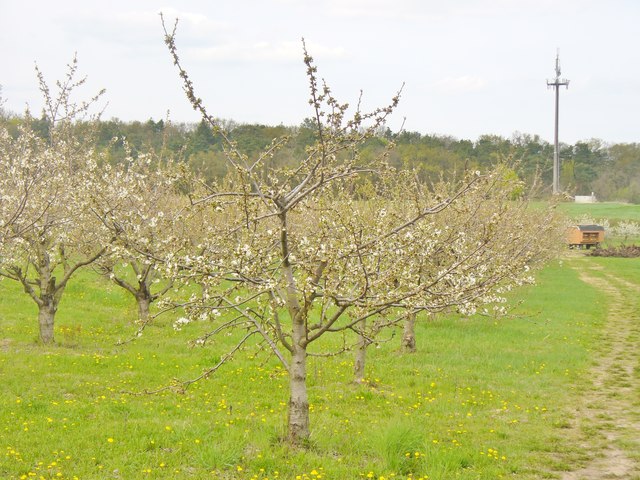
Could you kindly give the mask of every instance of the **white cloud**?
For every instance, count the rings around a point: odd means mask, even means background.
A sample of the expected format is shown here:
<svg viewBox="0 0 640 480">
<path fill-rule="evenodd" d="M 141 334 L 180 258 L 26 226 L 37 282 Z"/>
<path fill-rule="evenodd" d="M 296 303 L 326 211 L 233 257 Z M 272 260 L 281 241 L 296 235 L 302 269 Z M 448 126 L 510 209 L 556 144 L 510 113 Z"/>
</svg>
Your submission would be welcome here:
<svg viewBox="0 0 640 480">
<path fill-rule="evenodd" d="M 328 0 L 328 10 L 334 15 L 339 17 L 358 18 L 394 19 L 416 20 L 417 16 L 427 16 L 435 18 L 439 18 L 441 9 L 431 6 L 425 9 L 425 2 L 418 0 L 397 0 L 393 3 L 386 0 Z"/>
<path fill-rule="evenodd" d="M 193 59 L 205 61 L 236 62 L 253 62 L 257 61 L 276 62 L 300 62 L 303 50 L 301 42 L 275 42 L 262 41 L 251 44 L 238 42 L 208 47 L 194 47 L 189 49 L 187 53 Z M 328 47 L 315 43 L 307 44 L 308 51 L 315 58 L 330 59 L 337 59 L 346 57 L 346 50 L 341 47 Z"/>
<path fill-rule="evenodd" d="M 490 17 L 519 14 L 525 10 L 528 15 L 535 14 L 556 14 L 560 13 L 568 14 L 575 13 L 595 3 L 595 0 L 565 0 L 561 2 L 554 0 L 458 0 L 447 2 L 439 0 L 396 0 L 392 2 L 385 0 L 325 0 L 329 11 L 334 15 L 340 17 L 388 19 L 399 19 L 417 21 L 434 21 L 459 20 L 464 17 L 476 19 Z"/>
<path fill-rule="evenodd" d="M 161 11 L 164 16 L 168 28 L 172 26 L 176 18 L 179 19 L 179 25 L 187 30 L 185 33 L 191 34 L 195 34 L 199 36 L 210 35 L 214 32 L 225 31 L 229 30 L 230 26 L 227 22 L 215 21 L 211 19 L 205 14 L 179 10 L 171 7 L 166 7 L 159 10 L 153 14 L 157 20 L 157 16 Z"/>
<path fill-rule="evenodd" d="M 179 19 L 177 32 L 180 43 L 187 44 L 201 43 L 205 39 L 209 41 L 217 36 L 226 34 L 230 29 L 228 23 L 211 20 L 206 14 L 178 10 L 174 8 L 163 8 L 156 10 L 132 10 L 112 11 L 108 9 L 82 10 L 73 17 L 60 15 L 59 20 L 64 26 L 64 32 L 76 43 L 88 38 L 101 41 L 106 44 L 114 44 L 124 46 L 128 49 L 137 49 L 146 45 L 162 45 L 162 30 L 159 13 L 163 13 L 167 30 L 173 29 L 175 18 Z"/>
<path fill-rule="evenodd" d="M 441 92 L 449 94 L 465 93 L 474 92 L 482 90 L 487 86 L 487 81 L 481 77 L 464 75 L 466 76 L 452 77 L 446 77 L 434 83 L 434 87 Z"/>
</svg>

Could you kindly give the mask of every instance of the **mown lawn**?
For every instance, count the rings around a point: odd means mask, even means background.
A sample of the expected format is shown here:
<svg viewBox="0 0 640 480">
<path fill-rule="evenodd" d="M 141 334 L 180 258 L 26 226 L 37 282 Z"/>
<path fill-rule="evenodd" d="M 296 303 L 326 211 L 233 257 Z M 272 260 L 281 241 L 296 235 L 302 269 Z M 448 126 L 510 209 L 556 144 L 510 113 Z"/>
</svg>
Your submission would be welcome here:
<svg viewBox="0 0 640 480">
<path fill-rule="evenodd" d="M 247 348 L 210 378 L 191 387 L 186 393 L 132 394 L 170 384 L 173 378 L 190 379 L 218 361 L 233 338 L 225 336 L 206 348 L 189 348 L 188 343 L 205 324 L 175 332 L 171 318 L 161 318 L 136 341 L 118 347 L 115 343 L 134 334 L 135 307 L 123 292 L 87 271 L 71 285 L 60 308 L 56 332 L 57 346 L 37 346 L 35 308 L 15 284 L 0 281 L 0 478 L 123 479 L 146 478 L 204 479 L 382 479 L 417 478 L 443 479 L 552 478 L 566 468 L 577 447 L 562 432 L 567 426 L 567 410 L 582 387 L 606 308 L 603 295 L 579 281 L 575 270 L 557 262 L 540 273 L 538 286 L 519 290 L 512 300 L 524 302 L 509 319 L 445 317 L 422 321 L 417 328 L 418 352 L 409 356 L 399 351 L 400 332 L 369 352 L 369 385 L 352 384 L 352 356 L 312 358 L 309 366 L 312 436 L 310 448 L 296 451 L 283 442 L 288 394 L 287 374 L 268 353 Z"/>
<path fill-rule="evenodd" d="M 559 209 L 572 218 L 577 218 L 583 215 L 587 215 L 598 220 L 605 218 L 609 220 L 612 225 L 616 224 L 621 221 L 629 221 L 640 222 L 640 205 L 612 202 L 607 202 L 587 204 L 582 204 L 570 202 L 559 203 Z"/>
</svg>

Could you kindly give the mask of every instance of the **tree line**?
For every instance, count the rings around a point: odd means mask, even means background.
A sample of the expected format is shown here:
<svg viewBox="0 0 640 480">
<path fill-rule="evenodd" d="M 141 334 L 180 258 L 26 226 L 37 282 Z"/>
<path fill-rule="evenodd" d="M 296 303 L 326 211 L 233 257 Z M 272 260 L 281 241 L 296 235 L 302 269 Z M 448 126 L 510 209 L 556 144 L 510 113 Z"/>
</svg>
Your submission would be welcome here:
<svg viewBox="0 0 640 480">
<path fill-rule="evenodd" d="M 474 141 L 439 135 L 432 135 L 406 131 L 395 133 L 383 126 L 362 146 L 363 155 L 377 156 L 392 142 L 395 147 L 389 156 L 389 162 L 397 168 L 416 169 L 424 180 L 432 181 L 444 176 L 449 179 L 467 169 L 484 169 L 507 157 L 515 159 L 514 168 L 519 177 L 531 185 L 535 179 L 550 187 L 552 179 L 553 145 L 536 135 L 515 133 L 509 138 L 493 135 L 483 135 Z M 125 160 L 129 152 L 135 155 L 149 148 L 158 149 L 163 146 L 200 174 L 208 182 L 218 181 L 228 173 L 222 138 L 204 120 L 197 124 L 173 123 L 165 119 L 127 122 L 116 119 L 98 121 L 95 147 L 106 150 L 108 161 L 114 164 Z M 596 139 L 561 145 L 561 185 L 570 195 L 589 195 L 593 192 L 600 201 L 619 201 L 640 204 L 640 143 L 610 144 Z M 312 121 L 308 118 L 298 126 L 269 126 L 257 124 L 240 124 L 230 120 L 217 119 L 240 149 L 251 157 L 255 157 L 277 137 L 289 137 L 288 143 L 279 153 L 279 162 L 294 163 L 301 152 L 315 141 Z M 15 135 L 24 118 L 6 113 L 0 120 Z M 32 119 L 32 127 L 44 138 L 51 127 L 46 117 Z M 550 188 L 539 190 L 542 196 L 550 194 Z"/>
</svg>

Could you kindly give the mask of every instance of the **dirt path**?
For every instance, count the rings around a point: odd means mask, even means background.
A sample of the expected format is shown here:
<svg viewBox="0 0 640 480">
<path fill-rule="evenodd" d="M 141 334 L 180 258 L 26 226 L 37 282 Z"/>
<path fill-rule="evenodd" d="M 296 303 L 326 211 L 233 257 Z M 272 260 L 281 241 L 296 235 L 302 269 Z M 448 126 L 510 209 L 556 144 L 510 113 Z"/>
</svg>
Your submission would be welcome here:
<svg viewBox="0 0 640 480">
<path fill-rule="evenodd" d="M 609 302 L 608 314 L 601 344 L 594 354 L 594 366 L 591 371 L 592 384 L 582 394 L 580 402 L 575 408 L 576 421 L 573 427 L 581 449 L 589 460 L 577 470 L 565 473 L 560 477 L 564 480 L 586 480 L 609 479 L 640 480 L 640 285 L 631 283 L 596 266 L 580 271 L 581 280 L 597 288 L 608 296 Z"/>
</svg>

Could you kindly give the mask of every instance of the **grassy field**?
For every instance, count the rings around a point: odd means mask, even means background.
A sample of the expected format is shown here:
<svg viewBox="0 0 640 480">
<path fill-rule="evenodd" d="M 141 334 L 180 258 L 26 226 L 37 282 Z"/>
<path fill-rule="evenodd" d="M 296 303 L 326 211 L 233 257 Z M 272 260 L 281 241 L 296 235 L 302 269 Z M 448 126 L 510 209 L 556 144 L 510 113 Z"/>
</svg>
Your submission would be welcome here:
<svg viewBox="0 0 640 480">
<path fill-rule="evenodd" d="M 606 305 L 605 295 L 579 281 L 577 271 L 565 263 L 552 265 L 539 274 L 539 287 L 522 289 L 515 298 L 524 301 L 512 319 L 447 317 L 421 323 L 418 327 L 418 353 L 409 355 L 399 353 L 399 335 L 370 352 L 369 386 L 352 384 L 352 357 L 311 358 L 309 372 L 312 429 L 311 448 L 295 451 L 281 441 L 285 429 L 288 376 L 273 359 L 248 349 L 212 377 L 195 385 L 184 394 L 135 395 L 130 393 L 166 385 L 174 378 L 190 379 L 218 360 L 224 344 L 201 349 L 186 346 L 199 327 L 175 332 L 168 317 L 157 322 L 139 340 L 120 347 L 116 343 L 134 333 L 135 305 L 118 289 L 87 271 L 71 285 L 60 308 L 56 331 L 57 347 L 38 347 L 34 306 L 14 283 L 0 281 L 0 478 L 127 479 L 137 478 L 340 479 L 375 478 L 450 479 L 551 478 L 580 460 L 580 451 L 567 433 L 567 410 L 587 381 L 591 350 L 597 345 Z M 638 269 L 619 267 L 630 280 L 638 282 Z M 598 259 L 581 258 L 580 263 Z"/>
<path fill-rule="evenodd" d="M 611 224 L 615 224 L 622 220 L 629 221 L 640 222 L 640 205 L 628 204 L 613 202 L 607 202 L 587 204 L 582 204 L 569 202 L 559 204 L 560 210 L 572 218 L 577 218 L 583 215 L 587 215 L 595 219 L 601 219 L 605 218 L 610 220 Z"/>
</svg>

